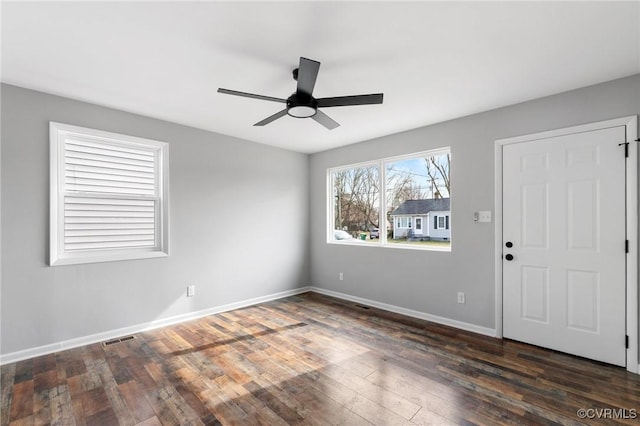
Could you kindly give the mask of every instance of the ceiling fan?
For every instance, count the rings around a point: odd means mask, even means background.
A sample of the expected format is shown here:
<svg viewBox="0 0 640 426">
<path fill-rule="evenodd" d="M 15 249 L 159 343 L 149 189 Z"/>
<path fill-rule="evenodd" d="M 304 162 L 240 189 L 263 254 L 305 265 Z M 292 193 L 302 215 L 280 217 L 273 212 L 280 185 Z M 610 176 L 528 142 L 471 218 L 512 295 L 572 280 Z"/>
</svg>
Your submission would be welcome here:
<svg viewBox="0 0 640 426">
<path fill-rule="evenodd" d="M 374 104 L 381 104 L 383 100 L 383 93 L 360 95 L 332 97 L 315 99 L 312 95 L 320 66 L 320 62 L 300 57 L 299 67 L 293 70 L 293 77 L 297 82 L 297 91 L 286 99 L 266 96 L 221 88 L 217 89 L 219 93 L 277 102 L 286 103 L 286 108 L 254 124 L 254 126 L 264 126 L 286 115 L 298 118 L 311 118 L 330 130 L 339 126 L 339 124 L 317 108 Z"/>
</svg>

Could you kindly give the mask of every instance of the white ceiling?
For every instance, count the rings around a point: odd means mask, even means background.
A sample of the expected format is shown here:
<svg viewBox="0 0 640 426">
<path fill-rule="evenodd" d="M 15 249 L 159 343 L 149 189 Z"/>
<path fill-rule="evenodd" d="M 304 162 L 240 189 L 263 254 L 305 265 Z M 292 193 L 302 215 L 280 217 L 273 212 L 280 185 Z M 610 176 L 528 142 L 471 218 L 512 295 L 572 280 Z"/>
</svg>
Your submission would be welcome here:
<svg viewBox="0 0 640 426">
<path fill-rule="evenodd" d="M 174 2 L 35 2 L 2 3 L 2 82 L 13 84 L 306 153 L 316 152 L 638 73 L 640 69 L 640 1 L 621 2 L 279 2 Z M 284 117 L 262 128 L 252 125 L 283 108 L 283 104 L 218 94 L 218 87 L 284 98 L 296 90 L 291 74 L 301 55 L 322 62 L 313 96 L 324 97 L 384 92 L 383 105 L 339 107 L 322 110 L 342 125 L 331 132 L 312 120 Z"/>
</svg>

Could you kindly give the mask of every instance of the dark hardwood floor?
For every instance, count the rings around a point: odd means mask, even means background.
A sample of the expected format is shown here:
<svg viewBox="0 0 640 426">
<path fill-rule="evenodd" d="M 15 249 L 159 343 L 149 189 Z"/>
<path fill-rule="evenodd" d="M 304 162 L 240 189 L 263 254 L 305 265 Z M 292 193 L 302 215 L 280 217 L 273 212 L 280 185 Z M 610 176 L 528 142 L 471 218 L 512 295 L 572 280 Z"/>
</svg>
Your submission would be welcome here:
<svg viewBox="0 0 640 426">
<path fill-rule="evenodd" d="M 619 368 L 514 342 L 503 341 L 311 293 L 307 293 L 136 335 L 135 339 L 107 346 L 96 344 L 3 366 L 1 379 L 0 424 L 5 425 L 174 425 L 181 424 L 234 425 L 335 424 L 351 425 L 476 424 L 640 424 L 640 377 Z"/>
</svg>

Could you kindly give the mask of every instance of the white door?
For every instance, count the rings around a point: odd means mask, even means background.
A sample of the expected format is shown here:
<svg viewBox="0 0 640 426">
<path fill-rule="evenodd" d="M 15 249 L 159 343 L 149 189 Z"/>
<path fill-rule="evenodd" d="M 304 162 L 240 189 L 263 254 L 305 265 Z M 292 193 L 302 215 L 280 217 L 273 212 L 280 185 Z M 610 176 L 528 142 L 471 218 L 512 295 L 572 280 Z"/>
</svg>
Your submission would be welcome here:
<svg viewBox="0 0 640 426">
<path fill-rule="evenodd" d="M 625 260 L 625 165 L 624 146 L 617 145 L 626 140 L 625 127 L 620 126 L 503 146 L 503 333 L 505 337 L 609 363 L 624 366 L 626 362 L 625 329 Z"/>
<path fill-rule="evenodd" d="M 415 229 L 414 233 L 417 235 L 423 235 L 422 224 L 423 224 L 422 219 L 421 217 L 416 217 L 415 220 L 414 229 Z"/>
</svg>

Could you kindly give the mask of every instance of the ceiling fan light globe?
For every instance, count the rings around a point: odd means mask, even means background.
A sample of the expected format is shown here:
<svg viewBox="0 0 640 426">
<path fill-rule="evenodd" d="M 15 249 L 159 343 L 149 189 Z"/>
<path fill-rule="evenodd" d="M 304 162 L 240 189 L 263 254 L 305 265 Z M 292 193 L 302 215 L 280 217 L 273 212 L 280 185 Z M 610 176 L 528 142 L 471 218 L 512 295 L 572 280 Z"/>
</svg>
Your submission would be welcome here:
<svg viewBox="0 0 640 426">
<path fill-rule="evenodd" d="M 314 116 L 317 112 L 316 108 L 310 106 L 302 105 L 298 105 L 296 106 L 292 106 L 288 108 L 287 113 L 291 116 L 297 118 L 306 118 Z"/>
</svg>

